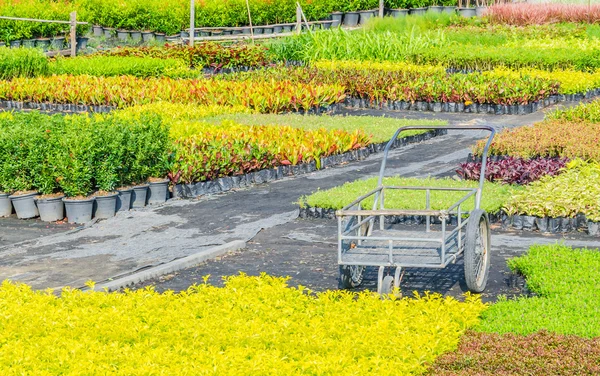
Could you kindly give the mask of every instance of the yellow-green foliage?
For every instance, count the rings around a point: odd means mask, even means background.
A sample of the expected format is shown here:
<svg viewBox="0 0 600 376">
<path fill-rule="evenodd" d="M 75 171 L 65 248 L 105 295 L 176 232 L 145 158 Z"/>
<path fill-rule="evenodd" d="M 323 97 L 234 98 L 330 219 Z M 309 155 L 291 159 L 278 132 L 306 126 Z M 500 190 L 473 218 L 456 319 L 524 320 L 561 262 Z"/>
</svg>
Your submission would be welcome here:
<svg viewBox="0 0 600 376">
<path fill-rule="evenodd" d="M 205 118 L 228 114 L 250 114 L 255 113 L 250 109 L 243 106 L 221 106 L 217 105 L 205 106 L 201 106 L 193 104 L 182 104 L 166 102 L 159 102 L 149 104 L 133 106 L 114 113 L 125 118 L 132 116 L 138 117 L 145 113 L 153 113 L 161 116 L 164 121 L 169 122 L 181 120 L 201 120 Z"/>
<path fill-rule="evenodd" d="M 584 93 L 592 89 L 600 87 L 600 71 L 589 72 L 571 69 L 565 70 L 558 70 L 550 71 L 531 68 L 525 68 L 517 70 L 502 67 L 498 67 L 492 71 L 483 73 L 485 74 L 497 77 L 502 76 L 518 79 L 524 75 L 528 75 L 532 77 L 556 81 L 560 82 L 559 93 L 564 94 Z"/>
<path fill-rule="evenodd" d="M 446 72 L 446 69 L 441 65 L 415 64 L 404 62 L 381 62 L 371 61 L 367 62 L 361 61 L 328 61 L 319 61 L 312 64 L 314 67 L 324 70 L 347 69 L 357 69 L 387 71 L 395 72 L 396 71 L 400 71 L 412 73 L 429 74 L 442 74 Z"/>
<path fill-rule="evenodd" d="M 65 289 L 60 298 L 46 292 L 35 292 L 26 286 L 4 282 L 0 287 L 0 375 L 98 375 L 111 374 L 134 375 L 277 375 L 305 374 L 336 375 L 396 375 L 419 374 L 440 354 L 454 349 L 466 328 L 474 326 L 485 306 L 477 297 L 467 296 L 463 302 L 433 294 L 413 299 L 383 300 L 369 292 L 357 294 L 334 291 L 312 294 L 304 288 L 288 288 L 285 279 L 263 275 L 259 277 L 236 276 L 228 278 L 224 288 L 203 285 L 190 287 L 186 292 L 158 294 L 150 289 L 122 293 L 84 292 Z"/>
</svg>

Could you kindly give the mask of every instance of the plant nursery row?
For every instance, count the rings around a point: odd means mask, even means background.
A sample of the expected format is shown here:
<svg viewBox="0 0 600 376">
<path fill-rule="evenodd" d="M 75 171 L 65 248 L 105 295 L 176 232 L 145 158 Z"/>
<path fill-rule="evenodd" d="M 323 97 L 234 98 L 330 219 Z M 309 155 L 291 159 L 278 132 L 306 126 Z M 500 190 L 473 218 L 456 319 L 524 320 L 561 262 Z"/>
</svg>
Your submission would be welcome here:
<svg viewBox="0 0 600 376">
<path fill-rule="evenodd" d="M 515 69 L 534 68 L 546 70 L 569 69 L 587 71 L 599 68 L 598 52 L 600 48 L 600 25 L 585 25 L 574 23 L 525 26 L 521 27 L 492 24 L 484 20 L 472 21 L 446 16 L 442 14 L 402 19 L 375 19 L 360 30 L 347 30 L 339 29 L 310 33 L 274 40 L 266 44 L 275 60 L 307 62 L 325 60 L 401 61 L 422 64 L 440 64 L 448 68 L 463 70 L 489 70 L 498 67 L 506 67 Z"/>
<path fill-rule="evenodd" d="M 142 31 L 146 30 L 173 35 L 189 27 L 189 2 L 178 0 L 161 1 L 157 0 L 138 0 L 123 2 L 115 0 L 102 0 L 14 1 L 10 0 L 0 4 L 0 14 L 7 16 L 56 20 L 69 20 L 69 12 L 77 11 L 79 20 L 92 24 L 119 29 Z M 208 27 L 234 27 L 245 26 L 249 24 L 246 0 L 204 0 L 196 3 L 195 12 L 195 21 L 197 26 Z M 254 25 L 269 25 L 296 22 L 296 0 L 250 0 L 248 3 Z M 307 20 L 322 20 L 330 17 L 333 12 L 346 12 L 371 11 L 379 7 L 379 0 L 299 0 Z M 28 23 L 5 20 L 0 20 L 0 29 L 4 30 L 3 39 L 7 41 L 18 39 L 28 39 L 39 36 L 52 37 L 65 31 L 65 25 Z M 385 0 L 385 8 L 416 8 L 421 9 L 428 6 L 443 5 L 457 7 L 457 0 L 445 0 L 440 3 L 432 0 Z"/>
<path fill-rule="evenodd" d="M 209 121 L 204 120 L 218 115 L 236 112 L 250 112 L 246 107 L 203 107 L 165 103 L 158 103 L 153 105 L 133 107 L 106 115 L 44 115 L 37 113 L 3 113 L 1 119 L 0 150 L 5 157 L 0 162 L 1 216 L 11 215 L 14 207 L 19 217 L 26 218 L 42 214 L 42 218 L 63 219 L 59 214 L 49 217 L 41 213 L 40 201 L 50 200 L 61 209 L 61 198 L 89 203 L 86 219 L 90 221 L 94 202 L 101 213 L 97 217 L 113 216 L 119 206 L 124 208 L 144 206 L 146 202 L 155 203 L 164 202 L 168 195 L 167 184 L 190 184 L 216 181 L 221 178 L 242 177 L 257 173 L 279 168 L 291 174 L 306 164 L 318 169 L 338 161 L 326 157 L 357 151 L 373 143 L 374 138 L 349 119 L 349 126 L 328 128 L 299 125 L 248 125 L 231 120 Z M 100 202 L 110 199 L 110 210 L 107 215 Z M 38 206 L 34 206 L 34 199 L 39 193 Z M 22 207 L 29 211 L 20 212 Z"/>
</svg>

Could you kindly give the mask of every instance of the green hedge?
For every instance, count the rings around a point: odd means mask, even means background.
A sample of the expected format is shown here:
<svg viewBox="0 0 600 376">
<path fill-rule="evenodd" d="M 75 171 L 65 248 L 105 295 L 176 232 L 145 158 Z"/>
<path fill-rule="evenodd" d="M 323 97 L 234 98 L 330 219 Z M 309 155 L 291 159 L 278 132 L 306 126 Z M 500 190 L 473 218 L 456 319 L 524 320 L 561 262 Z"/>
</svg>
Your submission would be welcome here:
<svg viewBox="0 0 600 376">
<path fill-rule="evenodd" d="M 119 186 L 142 182 L 151 176 L 164 177 L 168 169 L 169 145 L 168 131 L 159 117 L 145 114 L 136 120 L 120 119 L 114 116 L 90 116 L 86 115 L 64 116 L 58 115 L 50 116 L 37 113 L 2 113 L 0 117 L 0 191 L 37 190 L 45 195 L 62 190 L 67 196 L 87 195 L 96 189 L 109 191 Z"/>
</svg>

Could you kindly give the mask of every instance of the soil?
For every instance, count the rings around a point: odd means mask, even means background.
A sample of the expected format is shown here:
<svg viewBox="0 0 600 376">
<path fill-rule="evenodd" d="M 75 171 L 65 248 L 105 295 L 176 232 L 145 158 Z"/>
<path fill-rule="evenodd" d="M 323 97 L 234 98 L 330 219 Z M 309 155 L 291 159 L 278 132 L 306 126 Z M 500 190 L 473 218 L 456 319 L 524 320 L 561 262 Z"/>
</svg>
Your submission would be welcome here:
<svg viewBox="0 0 600 376">
<path fill-rule="evenodd" d="M 95 192 L 93 196 L 98 197 L 98 196 L 101 197 L 111 196 L 116 194 L 119 192 L 111 191 L 97 191 L 99 192 Z"/>
<path fill-rule="evenodd" d="M 91 196 L 87 196 L 77 195 L 79 196 L 67 197 L 66 200 L 71 201 L 80 201 L 89 200 L 95 197 Z"/>
<path fill-rule="evenodd" d="M 35 193 L 37 193 L 38 192 L 34 190 L 31 190 L 27 191 L 17 191 L 12 194 L 12 196 L 21 196 L 30 194 Z"/>
<path fill-rule="evenodd" d="M 38 196 L 38 200 L 56 199 L 57 198 L 63 197 L 65 196 L 64 193 L 52 193 L 54 194 L 50 194 L 42 195 Z"/>
<path fill-rule="evenodd" d="M 158 178 L 152 177 L 148 179 L 149 184 L 150 183 L 162 183 L 166 181 L 168 181 L 168 179 L 164 178 Z"/>
<path fill-rule="evenodd" d="M 116 191 L 126 191 L 131 190 L 135 187 L 133 186 L 124 186 L 122 187 L 116 188 Z"/>
</svg>

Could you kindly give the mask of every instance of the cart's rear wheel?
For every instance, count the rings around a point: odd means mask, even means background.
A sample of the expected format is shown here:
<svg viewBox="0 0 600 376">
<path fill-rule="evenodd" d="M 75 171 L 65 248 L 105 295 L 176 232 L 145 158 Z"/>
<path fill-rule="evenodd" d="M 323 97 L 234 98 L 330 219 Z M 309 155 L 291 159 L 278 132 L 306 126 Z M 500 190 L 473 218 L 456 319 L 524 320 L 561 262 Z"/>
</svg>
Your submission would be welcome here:
<svg viewBox="0 0 600 376">
<path fill-rule="evenodd" d="M 476 293 L 480 293 L 484 291 L 487 283 L 489 273 L 491 244 L 491 236 L 488 215 L 484 210 L 478 209 L 472 211 L 470 215 L 466 230 L 466 234 L 464 256 L 464 269 L 467 288 L 472 292 Z"/>
<path fill-rule="evenodd" d="M 390 275 L 384 277 L 381 283 L 383 283 L 382 284 L 379 290 L 382 296 L 386 296 L 394 292 L 394 277 Z"/>
<path fill-rule="evenodd" d="M 340 265 L 339 270 L 339 288 L 344 289 L 348 289 L 355 288 L 361 285 L 364 277 L 365 266 L 349 265 Z"/>
</svg>

